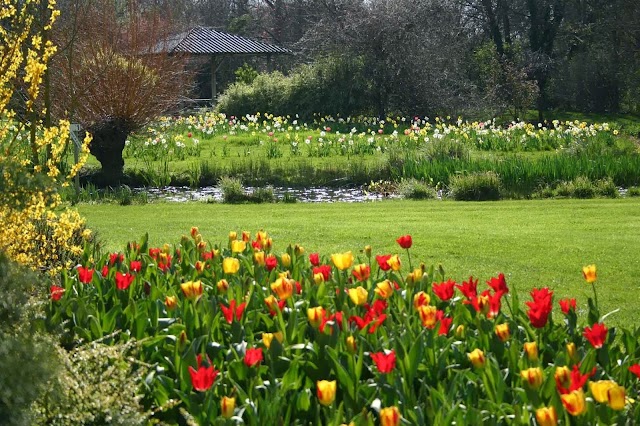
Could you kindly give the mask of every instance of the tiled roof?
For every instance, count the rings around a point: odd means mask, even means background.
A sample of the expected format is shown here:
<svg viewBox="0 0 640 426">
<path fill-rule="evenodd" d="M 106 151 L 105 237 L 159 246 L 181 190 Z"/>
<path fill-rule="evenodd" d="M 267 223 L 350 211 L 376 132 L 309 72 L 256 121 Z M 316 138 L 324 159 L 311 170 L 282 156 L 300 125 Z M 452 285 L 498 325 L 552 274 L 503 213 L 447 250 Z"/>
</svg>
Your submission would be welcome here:
<svg viewBox="0 0 640 426">
<path fill-rule="evenodd" d="M 152 53 L 159 53 L 163 52 L 172 53 L 207 54 L 289 54 L 294 53 L 285 48 L 227 33 L 215 30 L 208 27 L 196 27 L 188 31 L 169 37 L 165 40 L 156 44 L 152 49 Z"/>
</svg>

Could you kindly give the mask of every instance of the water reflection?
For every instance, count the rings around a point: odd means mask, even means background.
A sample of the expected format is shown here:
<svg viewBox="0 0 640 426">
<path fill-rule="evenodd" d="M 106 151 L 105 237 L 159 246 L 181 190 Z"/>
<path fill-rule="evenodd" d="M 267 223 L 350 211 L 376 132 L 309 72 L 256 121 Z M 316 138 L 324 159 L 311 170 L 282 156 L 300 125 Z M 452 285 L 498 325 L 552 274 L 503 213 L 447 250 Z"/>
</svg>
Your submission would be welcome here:
<svg viewBox="0 0 640 426">
<path fill-rule="evenodd" d="M 308 202 L 312 203 L 329 202 L 361 202 L 381 200 L 387 198 L 395 198 L 394 195 L 367 192 L 362 187 L 348 188 L 335 188 L 321 187 L 299 188 L 273 187 L 273 191 L 276 198 L 280 201 L 288 197 L 290 199 L 294 198 L 297 202 Z M 153 200 L 160 200 L 174 202 L 201 201 L 222 201 L 222 192 L 220 188 L 216 187 L 206 187 L 194 189 L 187 187 L 166 187 L 162 188 L 134 188 L 134 193 L 146 192 L 150 201 Z M 248 187 L 244 189 L 248 192 L 252 192 L 256 188 Z"/>
</svg>

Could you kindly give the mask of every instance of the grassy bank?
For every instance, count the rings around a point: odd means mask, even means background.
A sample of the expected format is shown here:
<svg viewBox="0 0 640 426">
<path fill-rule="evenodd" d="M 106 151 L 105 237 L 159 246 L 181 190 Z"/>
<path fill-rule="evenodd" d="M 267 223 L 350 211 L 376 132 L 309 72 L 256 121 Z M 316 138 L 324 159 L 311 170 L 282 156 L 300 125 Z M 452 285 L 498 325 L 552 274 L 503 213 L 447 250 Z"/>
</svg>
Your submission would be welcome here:
<svg viewBox="0 0 640 426">
<path fill-rule="evenodd" d="M 442 263 L 449 276 L 460 281 L 472 274 L 484 281 L 500 272 L 506 273 L 510 285 L 524 296 L 534 287 L 548 286 L 555 291 L 556 297 L 576 297 L 583 307 L 591 290 L 581 277 L 581 266 L 592 263 L 598 264 L 600 302 L 604 312 L 621 309 L 608 320 L 614 323 L 637 322 L 635 299 L 628 296 L 640 290 L 637 273 L 640 269 L 640 199 L 599 200 L 506 201 L 497 203 L 479 203 L 398 201 L 357 204 L 230 205 L 197 203 L 185 204 L 152 204 L 141 206 L 81 205 L 77 208 L 87 218 L 89 227 L 96 231 L 108 250 L 122 250 L 126 243 L 148 232 L 152 244 L 176 243 L 182 235 L 188 234 L 191 226 L 198 226 L 204 238 L 214 243 L 226 243 L 229 230 L 269 231 L 276 242 L 275 252 L 282 252 L 288 243 L 300 243 L 309 252 L 317 251 L 324 254 L 348 250 L 358 251 L 367 244 L 371 245 L 375 254 L 400 253 L 406 262 L 406 256 L 394 242 L 398 236 L 408 233 L 413 236 L 412 260 L 432 264 Z"/>
</svg>

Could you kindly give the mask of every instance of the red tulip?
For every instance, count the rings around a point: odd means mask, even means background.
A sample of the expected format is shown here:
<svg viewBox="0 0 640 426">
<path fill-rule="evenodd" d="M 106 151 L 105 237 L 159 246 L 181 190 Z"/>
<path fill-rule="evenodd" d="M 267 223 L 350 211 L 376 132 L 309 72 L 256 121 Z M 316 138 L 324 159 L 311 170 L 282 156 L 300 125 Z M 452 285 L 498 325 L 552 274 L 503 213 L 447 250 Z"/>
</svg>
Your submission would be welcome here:
<svg viewBox="0 0 640 426">
<path fill-rule="evenodd" d="M 125 290 L 130 286 L 134 279 L 134 276 L 128 273 L 123 274 L 119 271 L 117 272 L 116 273 L 116 286 L 118 290 Z"/>
<path fill-rule="evenodd" d="M 503 273 L 500 273 L 498 277 L 493 277 L 486 283 L 495 291 L 493 292 L 505 294 L 509 292 L 504 275 Z"/>
<path fill-rule="evenodd" d="M 629 367 L 629 371 L 638 377 L 639 380 L 640 378 L 640 364 L 635 364 Z"/>
<path fill-rule="evenodd" d="M 142 263 L 141 261 L 131 261 L 130 264 L 130 270 L 133 272 L 140 272 Z"/>
<path fill-rule="evenodd" d="M 455 284 L 455 287 L 459 289 L 468 300 L 474 300 L 477 296 L 477 290 L 478 278 L 474 281 L 472 276 L 470 276 L 468 281 L 463 281 L 462 285 Z"/>
<path fill-rule="evenodd" d="M 574 365 L 569 378 L 569 387 L 565 387 L 561 377 L 556 376 L 556 383 L 559 394 L 567 394 L 573 391 L 582 389 L 587 382 L 589 378 L 597 371 L 595 366 L 592 371 L 584 374 L 580 373 L 579 365 Z"/>
<path fill-rule="evenodd" d="M 331 266 L 329 265 L 319 265 L 321 266 L 314 267 L 312 270 L 313 275 L 320 273 L 322 275 L 325 282 L 329 280 L 330 278 L 331 270 Z"/>
<path fill-rule="evenodd" d="M 124 255 L 119 253 L 111 253 L 109 257 L 109 263 L 112 267 L 115 263 L 119 262 L 120 264 L 124 259 Z"/>
<path fill-rule="evenodd" d="M 402 248 L 407 249 L 411 248 L 412 244 L 412 239 L 411 235 L 405 235 L 400 237 L 396 240 L 396 241 Z"/>
<path fill-rule="evenodd" d="M 576 310 L 576 299 L 574 298 L 570 299 L 566 298 L 567 299 L 563 299 L 559 300 L 559 302 L 561 309 L 564 314 L 568 314 L 570 310 Z"/>
<path fill-rule="evenodd" d="M 337 311 L 337 312 L 328 316 L 325 311 L 320 323 L 318 330 L 324 333 L 326 326 L 328 322 L 335 322 L 342 331 L 343 314 L 341 311 Z M 332 333 L 333 327 L 329 328 L 329 333 Z"/>
<path fill-rule="evenodd" d="M 234 314 L 236 321 L 240 321 L 247 303 L 242 303 L 236 307 L 236 300 L 231 300 L 229 304 L 231 306 L 226 307 L 220 303 L 220 307 L 227 322 L 230 324 L 233 322 Z"/>
<path fill-rule="evenodd" d="M 78 278 L 81 283 L 87 284 L 91 283 L 94 272 L 94 269 L 89 269 L 88 267 L 84 267 L 80 266 L 79 268 L 78 266 Z"/>
<path fill-rule="evenodd" d="M 66 290 L 62 287 L 57 286 L 53 284 L 50 288 L 51 299 L 54 301 L 59 301 L 62 297 L 65 291 Z"/>
<path fill-rule="evenodd" d="M 365 264 L 359 264 L 353 267 L 352 274 L 358 281 L 363 282 L 367 280 L 369 278 L 370 274 L 370 266 Z"/>
<path fill-rule="evenodd" d="M 435 295 L 439 297 L 443 301 L 449 301 L 453 297 L 454 293 L 454 286 L 457 284 L 450 278 L 447 282 L 442 282 L 439 284 L 433 283 L 432 288 Z"/>
<path fill-rule="evenodd" d="M 268 271 L 270 271 L 276 268 L 278 262 L 276 256 L 272 255 L 269 255 L 265 257 L 265 266 Z"/>
<path fill-rule="evenodd" d="M 263 359 L 263 355 L 262 348 L 248 348 L 245 354 L 244 363 L 249 367 L 254 367 L 260 364 Z"/>
<path fill-rule="evenodd" d="M 452 322 L 453 318 L 448 317 L 444 317 L 440 319 L 440 326 L 438 331 L 438 335 L 447 335 L 451 327 Z M 437 312 L 441 312 L 443 311 L 439 311 Z"/>
<path fill-rule="evenodd" d="M 591 343 L 593 347 L 597 349 L 602 347 L 606 340 L 607 336 L 608 329 L 604 324 L 600 323 L 596 323 L 591 327 L 585 327 L 583 334 L 586 339 Z"/>
<path fill-rule="evenodd" d="M 391 267 L 391 266 L 388 262 L 388 260 L 393 256 L 391 255 L 376 255 L 376 260 L 380 269 L 383 271 L 388 271 Z"/>
<path fill-rule="evenodd" d="M 546 288 L 539 289 L 534 288 L 531 292 L 532 299 L 534 300 L 526 303 L 529 308 L 527 314 L 533 327 L 538 328 L 542 328 L 546 325 L 549 316 L 552 310 L 552 304 L 553 292 Z"/>
<path fill-rule="evenodd" d="M 371 353 L 371 357 L 376 365 L 379 372 L 385 374 L 391 372 L 395 367 L 396 362 L 396 358 L 395 351 L 391 350 L 387 355 L 383 352 Z"/>
<path fill-rule="evenodd" d="M 103 277 L 107 277 L 107 276 L 109 272 L 109 267 L 106 265 L 104 265 L 101 272 L 102 276 Z"/>
<path fill-rule="evenodd" d="M 314 266 L 318 266 L 320 263 L 319 257 L 319 253 L 310 253 L 309 256 L 310 263 Z"/>
<path fill-rule="evenodd" d="M 219 371 L 215 369 L 211 362 L 207 356 L 209 367 L 202 366 L 202 358 L 201 354 L 197 354 L 197 365 L 198 369 L 196 370 L 191 366 L 189 366 L 189 372 L 191 377 L 192 385 L 196 391 L 206 391 L 212 386 Z"/>
</svg>

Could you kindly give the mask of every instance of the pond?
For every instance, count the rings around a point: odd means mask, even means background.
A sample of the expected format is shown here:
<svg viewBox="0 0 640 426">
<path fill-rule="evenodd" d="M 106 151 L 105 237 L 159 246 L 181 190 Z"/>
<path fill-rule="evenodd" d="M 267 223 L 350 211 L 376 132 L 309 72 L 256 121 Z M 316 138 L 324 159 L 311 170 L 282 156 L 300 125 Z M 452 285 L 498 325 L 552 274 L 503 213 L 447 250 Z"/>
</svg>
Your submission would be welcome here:
<svg viewBox="0 0 640 426">
<path fill-rule="evenodd" d="M 311 203 L 328 202 L 359 202 L 376 201 L 391 198 L 397 198 L 395 194 L 390 195 L 374 192 L 369 192 L 361 187 L 345 188 L 312 187 L 302 188 L 272 187 L 273 192 L 277 200 L 295 199 L 298 202 L 307 202 Z M 218 187 L 204 187 L 200 188 L 180 187 L 169 187 L 159 188 L 134 188 L 133 192 L 138 193 L 146 192 L 149 201 L 160 200 L 174 202 L 201 201 L 222 201 L 222 190 Z M 248 192 L 252 192 L 256 188 L 248 187 L 244 189 Z"/>
</svg>

